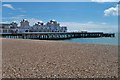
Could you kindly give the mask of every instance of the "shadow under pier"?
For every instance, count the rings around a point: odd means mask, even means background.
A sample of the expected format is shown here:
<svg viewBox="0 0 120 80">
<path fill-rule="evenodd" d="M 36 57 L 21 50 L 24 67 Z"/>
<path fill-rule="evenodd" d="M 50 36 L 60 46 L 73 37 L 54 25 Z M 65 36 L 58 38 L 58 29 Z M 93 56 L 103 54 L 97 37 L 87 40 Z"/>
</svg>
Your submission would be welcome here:
<svg viewBox="0 0 120 80">
<path fill-rule="evenodd" d="M 96 32 L 27 32 L 25 33 L 7 33 L 3 34 L 5 33 L 0 34 L 0 37 L 5 38 L 13 38 L 18 39 L 16 38 L 23 39 L 32 39 L 47 40 L 62 40 L 74 38 L 92 38 L 107 37 L 115 37 L 115 33 L 110 33 Z"/>
</svg>

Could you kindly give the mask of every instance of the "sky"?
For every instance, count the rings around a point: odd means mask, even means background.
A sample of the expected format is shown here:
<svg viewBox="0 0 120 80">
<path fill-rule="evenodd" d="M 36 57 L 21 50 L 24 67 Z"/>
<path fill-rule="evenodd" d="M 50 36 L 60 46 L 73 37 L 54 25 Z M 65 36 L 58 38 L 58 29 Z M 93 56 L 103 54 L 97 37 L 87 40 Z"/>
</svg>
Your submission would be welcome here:
<svg viewBox="0 0 120 80">
<path fill-rule="evenodd" d="M 23 19 L 27 19 L 30 23 L 30 25 L 32 25 L 36 22 L 41 21 L 45 22 L 45 23 L 52 19 L 54 19 L 60 23 L 61 25 L 65 25 L 68 27 L 68 31 L 94 31 L 111 32 L 117 32 L 118 30 L 118 15 L 119 17 L 118 10 L 118 3 L 116 2 L 109 2 L 110 0 L 107 0 L 108 2 L 104 2 L 103 0 L 91 0 L 92 1 L 90 2 L 3 2 L 2 5 L 2 22 L 9 23 L 13 21 L 15 21 L 18 23 Z M 86 0 L 86 1 L 90 1 L 90 0 Z M 116 0 L 112 0 L 114 1 Z M 93 2 L 94 1 L 96 2 Z"/>
<path fill-rule="evenodd" d="M 95 2 L 118 2 L 120 0 L 1 0 L 4 2 L 92 2 L 90 1 Z"/>
</svg>

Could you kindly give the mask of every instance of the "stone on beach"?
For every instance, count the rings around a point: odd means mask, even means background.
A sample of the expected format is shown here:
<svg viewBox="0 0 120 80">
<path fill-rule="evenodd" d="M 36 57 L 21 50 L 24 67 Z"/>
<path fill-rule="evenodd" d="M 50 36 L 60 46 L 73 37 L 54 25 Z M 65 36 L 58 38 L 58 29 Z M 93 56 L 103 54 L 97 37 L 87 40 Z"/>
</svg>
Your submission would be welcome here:
<svg viewBox="0 0 120 80">
<path fill-rule="evenodd" d="M 47 41 L 33 40 L 13 39 L 2 39 L 2 69 L 3 73 L 2 74 L 3 78 L 46 78 L 44 77 L 53 78 L 84 78 L 88 77 L 89 78 L 95 78 L 118 77 L 118 54 L 117 50 L 118 48 L 117 46 L 107 45 L 86 44 L 80 44 L 64 42 L 52 41 Z"/>
</svg>

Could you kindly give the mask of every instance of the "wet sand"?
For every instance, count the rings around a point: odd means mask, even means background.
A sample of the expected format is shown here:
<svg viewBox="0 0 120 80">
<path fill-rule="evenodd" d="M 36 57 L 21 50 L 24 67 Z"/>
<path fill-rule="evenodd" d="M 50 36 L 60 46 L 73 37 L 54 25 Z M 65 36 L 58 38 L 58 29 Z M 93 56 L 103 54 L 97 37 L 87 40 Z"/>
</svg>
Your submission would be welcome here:
<svg viewBox="0 0 120 80">
<path fill-rule="evenodd" d="M 117 46 L 107 45 L 86 44 L 80 44 L 64 42 L 52 41 L 29 40 L 15 39 L 2 39 L 2 70 L 3 70 L 2 74 L 3 78 L 48 78 L 101 78 L 114 77 L 118 77 L 118 48 Z"/>
</svg>

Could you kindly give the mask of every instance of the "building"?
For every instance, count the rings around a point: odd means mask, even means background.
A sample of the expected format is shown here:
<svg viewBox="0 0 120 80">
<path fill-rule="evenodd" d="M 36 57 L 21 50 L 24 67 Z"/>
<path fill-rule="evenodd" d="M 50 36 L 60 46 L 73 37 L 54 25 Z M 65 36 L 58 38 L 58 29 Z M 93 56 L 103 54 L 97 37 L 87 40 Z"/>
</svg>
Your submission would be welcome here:
<svg viewBox="0 0 120 80">
<path fill-rule="evenodd" d="M 51 20 L 48 22 L 46 24 L 41 21 L 40 21 L 36 23 L 32 26 L 29 25 L 29 21 L 28 21 L 25 19 L 24 19 L 20 22 L 20 26 L 17 26 L 19 25 L 15 22 L 13 22 L 9 24 L 2 24 L 0 25 L 1 27 L 1 32 L 3 32 L 3 33 L 6 32 L 18 33 L 27 32 L 67 32 L 67 27 L 65 26 L 60 26 L 60 25 L 57 21 L 53 20 Z M 2 30 L 3 28 L 3 31 Z M 5 30 L 7 31 L 4 31 Z"/>
<path fill-rule="evenodd" d="M 30 26 L 28 21 L 25 19 L 23 19 L 20 23 L 20 27 L 22 27 L 22 28 Z"/>
<path fill-rule="evenodd" d="M 11 23 L 11 28 L 17 28 L 18 26 L 18 25 L 15 21 Z"/>
<path fill-rule="evenodd" d="M 15 22 L 13 22 L 9 24 L 5 23 L 1 23 L 0 26 L 0 33 L 14 33 L 16 30 L 18 26 L 16 25 L 19 25 Z"/>
<path fill-rule="evenodd" d="M 37 23 L 36 23 L 31 27 L 30 32 L 67 32 L 67 27 L 65 26 L 60 26 L 60 25 L 57 21 L 53 20 L 51 20 L 45 24 L 41 21 Z"/>
<path fill-rule="evenodd" d="M 45 26 L 43 22 L 41 21 L 37 23 L 36 23 L 30 28 L 30 32 L 46 32 L 48 30 L 45 30 Z"/>
</svg>

